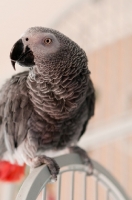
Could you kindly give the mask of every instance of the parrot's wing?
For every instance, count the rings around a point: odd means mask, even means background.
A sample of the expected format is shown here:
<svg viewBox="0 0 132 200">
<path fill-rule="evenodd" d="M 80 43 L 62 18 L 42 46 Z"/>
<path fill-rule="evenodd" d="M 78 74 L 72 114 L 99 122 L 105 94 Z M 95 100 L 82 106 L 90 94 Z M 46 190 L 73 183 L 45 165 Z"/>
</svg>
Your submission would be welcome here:
<svg viewBox="0 0 132 200">
<path fill-rule="evenodd" d="M 92 79 L 89 79 L 88 86 L 87 94 L 86 98 L 85 102 L 86 100 L 86 107 L 87 105 L 86 110 L 87 108 L 88 112 L 87 118 L 83 126 L 83 128 L 80 135 L 79 140 L 84 133 L 86 129 L 86 127 L 90 118 L 94 115 L 95 105 L 95 92 L 92 81 L 90 80 Z"/>
<path fill-rule="evenodd" d="M 8 150 L 13 151 L 15 147 L 17 147 L 24 139 L 26 135 L 27 131 L 27 123 L 32 111 L 32 107 L 28 96 L 28 89 L 26 85 L 26 80 L 29 72 L 25 71 L 14 76 L 4 84 L 0 92 L 0 140 L 0 144 L 3 142 L 3 148 L 0 147 L 0 155 L 5 148 L 5 143 Z"/>
<path fill-rule="evenodd" d="M 90 78 L 89 83 L 89 85 L 86 99 L 88 111 L 88 120 L 94 115 L 95 105 L 95 90 L 93 86 L 93 84 Z"/>
</svg>

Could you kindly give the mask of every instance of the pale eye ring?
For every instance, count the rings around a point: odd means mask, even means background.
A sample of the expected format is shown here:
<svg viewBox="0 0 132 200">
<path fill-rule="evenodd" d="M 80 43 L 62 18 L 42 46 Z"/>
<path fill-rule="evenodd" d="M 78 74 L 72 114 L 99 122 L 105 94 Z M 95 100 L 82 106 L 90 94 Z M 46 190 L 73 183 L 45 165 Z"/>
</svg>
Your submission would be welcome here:
<svg viewBox="0 0 132 200">
<path fill-rule="evenodd" d="M 47 46 L 48 45 L 52 43 L 52 39 L 48 38 L 46 38 L 45 40 L 44 38 L 44 42 Z"/>
</svg>

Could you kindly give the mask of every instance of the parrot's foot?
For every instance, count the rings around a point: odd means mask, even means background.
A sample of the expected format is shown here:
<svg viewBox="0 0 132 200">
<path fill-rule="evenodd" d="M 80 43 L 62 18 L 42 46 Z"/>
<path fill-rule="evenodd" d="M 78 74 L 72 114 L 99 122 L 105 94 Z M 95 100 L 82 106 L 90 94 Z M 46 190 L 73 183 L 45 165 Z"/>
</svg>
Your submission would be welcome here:
<svg viewBox="0 0 132 200">
<path fill-rule="evenodd" d="M 35 158 L 34 162 L 36 159 L 36 165 L 33 167 L 37 167 L 37 163 L 39 163 L 39 165 L 46 164 L 47 165 L 49 170 L 51 174 L 51 182 L 55 182 L 57 180 L 57 176 L 59 173 L 60 168 L 54 159 L 46 156 L 40 156 L 36 158 Z"/>
<path fill-rule="evenodd" d="M 89 157 L 86 152 L 86 151 L 77 146 L 73 146 L 69 147 L 70 152 L 79 154 L 80 158 L 82 159 L 83 163 L 84 164 L 88 166 L 88 170 L 87 175 L 92 175 L 93 173 L 93 168 L 94 168 L 90 158 Z"/>
</svg>

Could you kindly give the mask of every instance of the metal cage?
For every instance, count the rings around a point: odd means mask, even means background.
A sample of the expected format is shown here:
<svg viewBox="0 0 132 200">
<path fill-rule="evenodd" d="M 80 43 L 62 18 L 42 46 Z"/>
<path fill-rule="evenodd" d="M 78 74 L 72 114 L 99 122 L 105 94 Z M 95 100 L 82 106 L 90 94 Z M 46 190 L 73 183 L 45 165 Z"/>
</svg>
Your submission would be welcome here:
<svg viewBox="0 0 132 200">
<path fill-rule="evenodd" d="M 123 189 L 120 185 L 110 173 L 103 167 L 98 163 L 95 161 L 93 161 L 94 168 L 94 172 L 92 176 L 87 176 L 87 172 L 88 168 L 84 165 L 83 165 L 80 157 L 76 154 L 66 154 L 68 155 L 63 155 L 55 158 L 56 161 L 59 165 L 61 169 L 58 177 L 56 191 L 57 194 L 56 197 L 57 200 L 61 200 L 62 181 L 62 177 L 65 173 L 69 172 L 71 173 L 71 177 L 68 181 L 70 186 L 70 193 L 68 194 L 67 195 L 66 199 L 74 200 L 75 198 L 74 188 L 75 180 L 75 173 L 77 172 L 81 172 L 82 176 L 83 176 L 81 185 L 83 189 L 83 192 L 81 198 L 82 200 L 86 200 L 88 196 L 87 197 L 87 192 L 89 192 L 89 190 L 87 187 L 87 180 L 93 178 L 94 182 L 93 191 L 92 189 L 93 196 L 94 197 L 89 199 L 99 200 L 99 192 L 100 184 L 105 190 L 105 195 L 104 199 L 107 200 L 130 200 Z M 51 176 L 47 167 L 48 166 L 40 166 L 32 171 L 27 178 L 20 189 L 20 190 L 16 198 L 16 200 L 36 200 L 39 194 L 42 192 L 42 196 L 41 198 L 42 200 L 46 200 L 46 185 L 50 182 Z"/>
</svg>

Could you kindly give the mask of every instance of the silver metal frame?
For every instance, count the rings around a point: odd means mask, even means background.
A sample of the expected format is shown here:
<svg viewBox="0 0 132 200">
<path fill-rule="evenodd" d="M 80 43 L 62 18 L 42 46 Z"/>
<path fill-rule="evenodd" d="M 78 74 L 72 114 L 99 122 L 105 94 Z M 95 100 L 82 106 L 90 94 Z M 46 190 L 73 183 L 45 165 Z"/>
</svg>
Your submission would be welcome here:
<svg viewBox="0 0 132 200">
<path fill-rule="evenodd" d="M 48 182 L 50 181 L 51 177 L 50 173 L 46 165 L 37 168 L 32 171 L 24 182 L 16 198 L 16 200 L 36 200 L 36 199 L 41 191 L 43 190 L 43 195 L 42 200 L 46 200 L 46 191 L 45 187 Z M 98 200 L 98 184 L 101 183 L 104 185 L 107 190 L 107 195 L 106 200 L 109 200 L 111 195 L 117 200 L 130 200 L 123 189 L 120 185 L 110 173 L 103 167 L 95 161 L 93 161 L 94 168 L 94 172 L 93 175 L 95 179 L 95 200 Z M 79 171 L 84 172 L 84 194 L 83 199 L 86 200 L 86 180 L 87 172 L 88 168 L 82 164 L 81 158 L 76 154 L 66 154 L 68 155 L 63 155 L 55 158 L 56 162 L 59 164 L 60 168 L 61 168 L 65 166 L 67 167 L 65 169 L 61 169 L 58 178 L 57 199 L 58 200 L 60 200 L 61 182 L 61 175 L 66 172 L 68 171 L 72 171 L 72 178 L 70 182 L 71 184 L 71 195 L 70 199 L 73 200 L 74 198 L 74 175 L 75 171 Z"/>
</svg>

